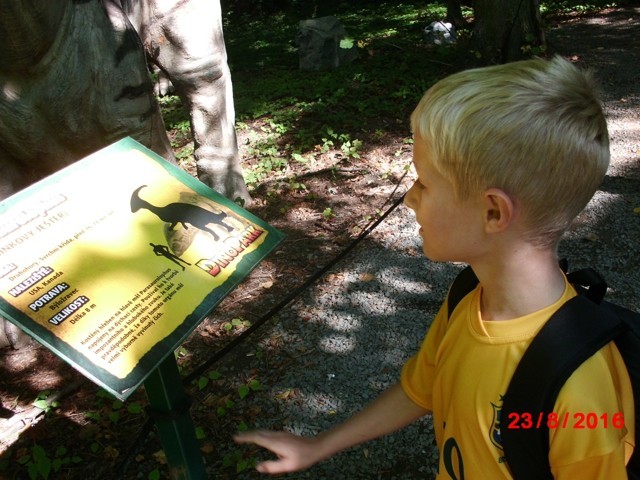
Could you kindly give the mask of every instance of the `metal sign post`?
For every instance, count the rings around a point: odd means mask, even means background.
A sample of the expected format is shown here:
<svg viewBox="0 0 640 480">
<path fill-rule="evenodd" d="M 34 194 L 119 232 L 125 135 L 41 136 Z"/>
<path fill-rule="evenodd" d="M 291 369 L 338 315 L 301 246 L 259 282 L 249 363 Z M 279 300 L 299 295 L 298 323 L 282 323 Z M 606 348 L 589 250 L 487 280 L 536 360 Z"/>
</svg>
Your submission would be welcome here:
<svg viewBox="0 0 640 480">
<path fill-rule="evenodd" d="M 144 385 L 150 405 L 149 414 L 155 421 L 171 473 L 172 478 L 183 480 L 198 480 L 207 478 L 204 463 L 195 434 L 195 428 L 189 412 L 190 400 L 183 388 L 175 356 L 170 355 L 154 370 L 150 374 L 144 382 Z"/>
</svg>

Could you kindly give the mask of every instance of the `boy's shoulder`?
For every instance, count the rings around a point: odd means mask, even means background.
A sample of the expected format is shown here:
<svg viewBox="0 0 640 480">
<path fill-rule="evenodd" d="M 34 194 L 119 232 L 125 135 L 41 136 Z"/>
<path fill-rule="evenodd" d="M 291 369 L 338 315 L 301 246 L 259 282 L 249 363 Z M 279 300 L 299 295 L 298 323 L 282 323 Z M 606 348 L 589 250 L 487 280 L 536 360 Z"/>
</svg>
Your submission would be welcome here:
<svg viewBox="0 0 640 480">
<path fill-rule="evenodd" d="M 635 400 L 635 412 L 640 401 L 640 314 L 615 304 L 603 300 L 607 287 L 601 276 L 590 268 L 567 274 L 567 280 L 574 285 L 578 295 L 567 301 L 552 315 L 532 341 L 518 365 L 504 397 L 501 415 L 506 419 L 511 415 L 526 412 L 536 412 L 543 416 L 554 412 L 555 403 L 561 389 L 572 374 L 591 357 L 609 343 L 614 342 L 621 356 L 631 381 L 632 395 Z M 542 422 L 534 428 L 523 429 L 502 429 L 503 444 L 508 463 L 517 478 L 530 478 L 543 479 L 552 478 L 548 459 L 549 433 L 548 423 Z M 477 286 L 478 280 L 470 267 L 466 267 L 453 282 L 447 298 L 449 317 L 459 301 Z M 628 468 L 640 473 L 640 448 L 633 456 Z M 599 367 L 612 370 L 616 367 L 610 362 L 594 363 L 588 366 L 591 372 Z M 635 415 L 634 431 L 638 432 L 639 416 Z M 567 271 L 567 266 L 561 262 L 563 270 Z M 594 382 L 592 376 L 589 385 Z"/>
</svg>

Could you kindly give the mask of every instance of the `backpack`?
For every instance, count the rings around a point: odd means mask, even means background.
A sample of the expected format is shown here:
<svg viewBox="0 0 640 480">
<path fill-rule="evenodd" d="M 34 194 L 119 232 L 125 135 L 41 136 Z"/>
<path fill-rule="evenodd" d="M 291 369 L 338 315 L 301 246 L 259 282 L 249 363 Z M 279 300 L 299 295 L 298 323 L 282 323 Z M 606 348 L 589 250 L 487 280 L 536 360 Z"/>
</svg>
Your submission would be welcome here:
<svg viewBox="0 0 640 480">
<path fill-rule="evenodd" d="M 576 368 L 609 342 L 614 341 L 627 367 L 631 380 L 636 415 L 635 422 L 636 447 L 627 466 L 628 479 L 640 480 L 640 446 L 637 441 L 640 436 L 639 406 L 640 402 L 640 314 L 615 304 L 603 300 L 607 287 L 602 277 L 592 269 L 588 268 L 567 274 L 567 278 L 579 294 L 565 303 L 549 320 L 534 338 L 517 366 L 503 400 L 501 415 L 501 437 L 507 463 L 515 480 L 538 480 L 553 479 L 548 458 L 549 436 L 548 414 L 552 412 L 560 389 Z M 477 286 L 478 280 L 471 267 L 466 267 L 458 275 L 452 284 L 447 298 L 449 318 L 459 301 Z M 603 428 L 606 422 L 608 428 L 620 428 L 625 419 L 609 417 L 590 417 L 588 412 L 583 412 L 585 418 L 578 418 L 584 428 Z M 513 423 L 524 412 L 531 412 L 531 423 Z M 577 426 L 576 419 L 572 417 L 570 427 Z M 561 261 L 563 271 L 567 271 L 566 261 Z M 557 419 L 560 427 L 565 419 Z"/>
</svg>

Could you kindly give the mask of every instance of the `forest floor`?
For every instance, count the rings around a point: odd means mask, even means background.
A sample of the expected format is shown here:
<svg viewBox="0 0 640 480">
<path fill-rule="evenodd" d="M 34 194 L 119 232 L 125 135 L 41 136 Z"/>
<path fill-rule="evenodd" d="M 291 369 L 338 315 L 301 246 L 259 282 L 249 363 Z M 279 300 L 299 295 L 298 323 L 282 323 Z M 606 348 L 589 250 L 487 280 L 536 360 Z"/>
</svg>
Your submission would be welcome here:
<svg viewBox="0 0 640 480">
<path fill-rule="evenodd" d="M 322 289 L 339 291 L 342 287 L 340 273 L 327 267 L 363 233 L 411 184 L 412 174 L 405 175 L 412 156 L 406 117 L 382 120 L 375 136 L 356 157 L 331 146 L 313 157 L 312 165 L 297 173 L 294 166 L 279 178 L 266 178 L 251 192 L 254 200 L 249 210 L 286 234 L 284 242 L 201 323 L 176 353 L 182 373 L 194 380 L 185 385 L 194 402 L 191 412 L 200 438 L 201 450 L 213 478 L 255 478 L 248 468 L 255 459 L 256 452 L 234 446 L 230 439 L 235 431 L 254 425 L 266 412 L 260 407 L 274 392 L 268 388 L 296 359 L 282 346 L 288 342 L 284 300 L 299 301 L 291 295 L 306 282 L 320 284 Z M 144 416 L 145 394 L 142 388 L 123 405 L 101 392 L 96 386 L 45 349 L 34 344 L 25 350 L 0 350 L 0 478 L 15 479 L 30 478 L 28 468 L 54 468 L 49 477 L 57 479 L 166 478 L 168 472 L 159 439 Z M 640 58 L 640 8 L 629 7 L 606 10 L 587 16 L 570 15 L 552 19 L 548 36 L 550 49 L 579 64 L 593 68 L 603 83 L 604 100 L 611 130 L 614 157 L 621 159 L 620 176 L 632 182 L 637 193 L 640 156 L 640 91 L 638 85 Z M 269 335 L 260 329 L 205 369 L 199 367 L 253 325 L 269 325 Z M 256 119 L 239 132 L 240 152 L 248 158 L 248 138 L 263 127 L 265 119 Z M 295 388 L 278 392 L 269 402 L 295 402 L 297 392 Z M 50 408 L 35 407 L 32 403 L 39 398 L 49 401 Z M 609 234 L 605 227 L 592 241 L 605 241 Z M 630 218 L 638 230 L 638 216 Z M 301 351 L 297 357 L 314 353 Z M 369 281 L 364 271 L 361 281 Z M 637 258 L 631 264 L 638 270 Z"/>
</svg>

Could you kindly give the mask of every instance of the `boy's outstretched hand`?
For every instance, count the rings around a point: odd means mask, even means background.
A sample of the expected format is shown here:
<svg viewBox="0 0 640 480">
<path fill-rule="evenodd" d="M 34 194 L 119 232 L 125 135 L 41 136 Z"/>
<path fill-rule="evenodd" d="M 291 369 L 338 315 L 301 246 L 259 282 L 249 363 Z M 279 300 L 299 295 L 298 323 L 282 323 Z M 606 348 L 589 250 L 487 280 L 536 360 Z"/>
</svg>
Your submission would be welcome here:
<svg viewBox="0 0 640 480">
<path fill-rule="evenodd" d="M 302 470 L 308 468 L 322 459 L 318 446 L 318 440 L 314 437 L 301 437 L 287 432 L 277 431 L 265 431 L 264 430 L 240 433 L 234 436 L 234 440 L 238 443 L 253 443 L 261 447 L 268 449 L 278 456 L 277 460 L 266 461 L 257 465 L 256 470 L 262 473 L 277 474 Z"/>
<path fill-rule="evenodd" d="M 404 392 L 400 383 L 396 383 L 365 408 L 354 416 L 328 430 L 321 433 L 314 437 L 301 437 L 289 433 L 260 430 L 237 434 L 233 439 L 239 443 L 252 443 L 272 451 L 279 459 L 263 462 L 257 465 L 257 470 L 262 473 L 276 474 L 303 470 L 345 449 L 392 432 L 408 425 L 429 412 L 412 401 Z"/>
</svg>

